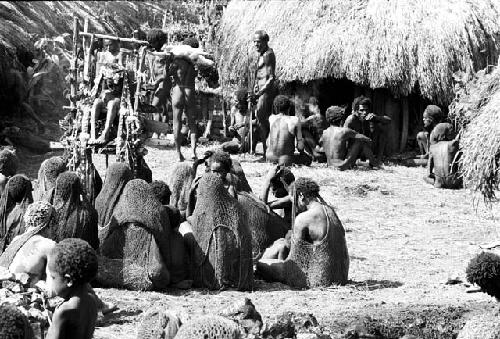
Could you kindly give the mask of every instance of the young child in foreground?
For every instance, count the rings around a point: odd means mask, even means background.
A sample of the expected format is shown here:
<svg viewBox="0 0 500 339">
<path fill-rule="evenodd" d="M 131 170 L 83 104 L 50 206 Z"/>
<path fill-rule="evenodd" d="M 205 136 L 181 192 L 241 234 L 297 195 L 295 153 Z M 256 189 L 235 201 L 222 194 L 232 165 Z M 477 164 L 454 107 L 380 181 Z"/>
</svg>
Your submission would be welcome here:
<svg viewBox="0 0 500 339">
<path fill-rule="evenodd" d="M 68 238 L 58 243 L 51 252 L 48 257 L 46 273 L 47 277 L 47 290 L 50 297 L 58 296 L 64 299 L 61 305 L 57 307 L 53 315 L 52 323 L 48 331 L 47 339 L 65 338 L 80 339 L 92 339 L 97 317 L 97 306 L 95 298 L 89 291 L 88 284 L 97 274 L 98 265 L 96 253 L 88 243 L 80 239 Z"/>
</svg>

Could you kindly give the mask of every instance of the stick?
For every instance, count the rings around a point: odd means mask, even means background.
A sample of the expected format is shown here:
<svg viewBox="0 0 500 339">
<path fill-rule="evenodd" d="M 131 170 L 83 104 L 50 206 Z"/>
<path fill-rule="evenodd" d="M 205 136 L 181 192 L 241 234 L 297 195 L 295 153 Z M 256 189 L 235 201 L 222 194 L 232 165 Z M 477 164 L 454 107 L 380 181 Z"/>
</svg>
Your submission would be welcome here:
<svg viewBox="0 0 500 339">
<path fill-rule="evenodd" d="M 253 154 L 253 121 L 252 123 L 253 116 L 253 106 L 251 98 L 249 96 L 248 100 L 248 104 L 249 124 L 249 154 Z M 250 93 L 248 94 L 253 93 L 253 86 L 251 86 L 251 82 L 250 69 L 249 62 L 250 64 L 248 49 L 247 50 L 247 68 L 248 86 L 250 87 L 248 91 Z"/>
<path fill-rule="evenodd" d="M 73 42 L 72 40 L 73 58 L 71 68 L 71 74 L 70 93 L 70 105 L 74 110 L 76 107 L 77 85 L 77 58 L 78 60 L 77 52 L 78 28 L 79 24 L 78 19 L 75 15 L 73 18 Z"/>
<path fill-rule="evenodd" d="M 90 36 L 94 35 L 95 38 L 105 39 L 112 40 L 117 40 L 123 42 L 128 42 L 140 44 L 144 45 L 148 45 L 148 42 L 143 40 L 139 40 L 132 38 L 123 38 L 115 36 L 102 34 L 95 34 L 84 32 L 80 32 L 79 35 L 82 36 Z"/>
</svg>

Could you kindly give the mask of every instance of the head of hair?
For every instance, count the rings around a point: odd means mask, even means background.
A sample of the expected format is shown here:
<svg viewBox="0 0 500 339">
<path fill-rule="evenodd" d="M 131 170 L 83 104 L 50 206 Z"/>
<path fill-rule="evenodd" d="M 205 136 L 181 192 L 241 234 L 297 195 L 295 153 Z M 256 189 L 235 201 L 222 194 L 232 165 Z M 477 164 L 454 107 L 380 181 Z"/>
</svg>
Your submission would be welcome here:
<svg viewBox="0 0 500 339">
<path fill-rule="evenodd" d="M 32 185 L 30 180 L 26 176 L 22 175 L 15 175 L 9 179 L 8 184 L 8 193 L 10 198 L 14 202 L 18 203 L 22 201 L 26 196 L 30 196 L 32 191 Z"/>
<path fill-rule="evenodd" d="M 372 103 L 370 99 L 369 98 L 362 95 L 357 97 L 356 97 L 353 102 L 353 110 L 355 111 L 359 110 L 359 105 L 368 106 L 371 108 Z"/>
<path fill-rule="evenodd" d="M 159 29 L 150 29 L 146 34 L 146 39 L 150 45 L 157 45 L 161 46 L 167 42 L 167 36 L 165 32 L 163 30 Z"/>
<path fill-rule="evenodd" d="M 309 178 L 305 177 L 300 177 L 295 180 L 294 185 L 295 190 L 297 194 L 301 193 L 305 198 L 313 198 L 318 196 L 319 194 L 320 188 L 318 184 L 313 180 Z"/>
<path fill-rule="evenodd" d="M 260 37 L 258 38 L 266 42 L 269 42 L 269 36 L 266 31 L 262 30 L 256 30 L 254 34 Z"/>
<path fill-rule="evenodd" d="M 235 93 L 237 104 L 239 106 L 241 106 L 241 108 L 246 108 L 248 103 L 248 96 L 246 88 L 239 88 Z"/>
<path fill-rule="evenodd" d="M 439 106 L 433 105 L 428 105 L 424 111 L 423 115 L 424 114 L 426 114 L 433 119 L 435 123 L 439 123 L 441 120 L 443 115 L 442 111 Z"/>
<path fill-rule="evenodd" d="M 24 221 L 27 228 L 39 227 L 48 225 L 51 220 L 55 214 L 55 210 L 51 204 L 45 201 L 36 201 L 29 205 L 24 215 Z"/>
<path fill-rule="evenodd" d="M 8 177 L 12 176 L 16 174 L 18 165 L 17 162 L 17 158 L 15 154 L 11 151 L 7 149 L 4 149 L 0 151 L 0 173 Z"/>
<path fill-rule="evenodd" d="M 54 185 L 57 178 L 60 174 L 66 171 L 67 162 L 63 157 L 57 156 L 53 156 L 43 162 L 40 168 L 39 173 L 39 181 L 41 175 L 44 175 L 46 180 Z"/>
<path fill-rule="evenodd" d="M 34 334 L 29 321 L 28 317 L 21 312 L 16 306 L 8 304 L 0 304 L 0 338 L 10 339 L 14 339 L 23 338 L 30 339 L 35 338 Z"/>
<path fill-rule="evenodd" d="M 228 173 L 231 171 L 232 165 L 232 160 L 229 153 L 221 150 L 216 150 L 212 155 L 210 158 L 210 163 L 212 163 L 217 162 L 221 164 L 224 170 Z"/>
<path fill-rule="evenodd" d="M 295 177 L 291 171 L 288 167 L 283 167 L 283 168 L 279 170 L 276 176 L 271 179 L 271 184 L 275 190 L 280 191 L 278 190 L 283 190 L 287 195 L 283 182 L 287 185 L 289 186 L 295 181 Z"/>
<path fill-rule="evenodd" d="M 193 48 L 199 48 L 199 43 L 197 39 L 193 37 L 189 37 L 185 39 L 184 39 L 183 43 L 184 45 L 188 45 L 192 47 Z"/>
<path fill-rule="evenodd" d="M 316 97 L 312 96 L 309 99 L 309 104 L 312 105 L 318 105 L 318 99 Z"/>
<path fill-rule="evenodd" d="M 97 256 L 95 251 L 85 240 L 74 238 L 68 238 L 59 242 L 52 250 L 49 256 L 52 264 L 50 268 L 54 270 L 63 276 L 68 275 L 75 286 L 80 286 L 93 280 L 97 274 L 98 266 Z"/>
<path fill-rule="evenodd" d="M 500 256 L 490 252 L 482 252 L 471 259 L 466 269 L 466 279 L 472 284 L 476 284 L 486 293 L 494 297 L 498 300 L 500 300 Z"/>
<path fill-rule="evenodd" d="M 64 172 L 59 175 L 56 181 L 55 191 L 55 195 L 64 201 L 65 201 L 71 198 L 71 195 L 80 194 L 82 190 L 80 179 L 75 172 Z"/>
<path fill-rule="evenodd" d="M 169 202 L 171 194 L 171 191 L 168 185 L 168 184 L 163 181 L 158 180 L 154 180 L 149 184 L 154 194 L 163 205 L 167 205 Z"/>
<path fill-rule="evenodd" d="M 330 125 L 333 125 L 338 123 L 343 119 L 345 112 L 345 108 L 340 106 L 330 106 L 326 111 L 325 116 L 326 114 L 326 119 Z"/>
<path fill-rule="evenodd" d="M 276 96 L 273 102 L 273 113 L 276 114 L 283 113 L 290 114 L 292 104 L 290 100 L 287 96 L 283 95 L 279 95 L 277 96 Z"/>
</svg>

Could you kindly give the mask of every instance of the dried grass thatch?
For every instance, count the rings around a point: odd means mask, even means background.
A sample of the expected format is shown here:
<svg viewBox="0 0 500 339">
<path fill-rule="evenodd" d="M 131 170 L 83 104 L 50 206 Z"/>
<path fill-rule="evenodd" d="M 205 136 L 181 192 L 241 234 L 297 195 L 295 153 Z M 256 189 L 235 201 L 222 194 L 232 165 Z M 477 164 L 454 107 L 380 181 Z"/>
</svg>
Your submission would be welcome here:
<svg viewBox="0 0 500 339">
<path fill-rule="evenodd" d="M 253 32 L 258 29 L 265 29 L 270 36 L 270 46 L 275 50 L 277 61 L 277 76 L 281 82 L 300 81 L 305 82 L 315 79 L 331 77 L 348 79 L 360 85 L 376 88 L 388 88 L 396 95 L 406 95 L 418 88 L 422 96 L 442 104 L 449 104 L 453 97 L 453 72 L 460 70 L 467 72 L 483 68 L 492 60 L 496 60 L 500 51 L 500 3 L 495 0 L 357 0 L 350 1 L 330 0 L 275 0 L 245 1 L 235 0 L 230 2 L 223 16 L 217 39 L 218 44 L 217 61 L 220 66 L 219 72 L 228 80 L 242 83 L 247 75 L 247 67 L 254 68 L 251 54 L 255 55 L 252 45 Z"/>
<path fill-rule="evenodd" d="M 469 123 L 462 131 L 461 144 L 462 156 L 460 161 L 464 184 L 469 188 L 481 193 L 488 202 L 496 199 L 495 192 L 499 189 L 500 178 L 500 67 L 496 67 L 491 74 L 482 74 L 485 79 L 474 82 L 473 87 L 469 94 L 460 97 L 454 107 L 464 107 L 462 112 L 457 108 L 452 114 Z"/>
</svg>

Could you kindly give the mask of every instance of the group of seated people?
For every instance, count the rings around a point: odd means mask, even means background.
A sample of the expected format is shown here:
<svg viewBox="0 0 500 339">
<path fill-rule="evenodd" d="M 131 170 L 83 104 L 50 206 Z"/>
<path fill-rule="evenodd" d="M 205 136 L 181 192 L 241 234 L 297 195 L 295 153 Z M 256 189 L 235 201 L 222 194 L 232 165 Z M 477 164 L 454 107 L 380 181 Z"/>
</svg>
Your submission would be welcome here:
<svg viewBox="0 0 500 339">
<path fill-rule="evenodd" d="M 226 288 L 253 289 L 254 274 L 267 280 L 276 281 L 303 288 L 347 283 L 349 262 L 344 229 L 334 210 L 320 197 L 318 184 L 309 178 L 295 178 L 289 169 L 283 166 L 274 166 L 268 173 L 264 190 L 260 197 L 253 194 L 239 163 L 222 150 L 210 151 L 192 166 L 182 162 L 176 165 L 169 186 L 166 182 L 135 179 L 127 164 L 118 162 L 110 165 L 94 206 L 90 205 L 78 174 L 67 170 L 64 157 L 53 157 L 44 161 L 34 184 L 24 175 L 11 173 L 3 190 L 0 203 L 0 264 L 11 272 L 28 274 L 32 285 L 42 283 L 48 296 L 58 295 L 65 300 L 54 315 L 51 331 L 63 332 L 75 329 L 88 338 L 88 328 L 77 322 L 78 317 L 93 328 L 97 309 L 105 310 L 109 306 L 98 298 L 90 285 L 138 290 L 164 290 L 168 287 L 183 288 L 197 287 L 218 290 Z M 206 171 L 195 179 L 198 166 L 204 164 Z M 269 192 L 274 194 L 277 200 L 269 201 Z M 274 213 L 274 209 L 284 210 L 282 214 Z M 296 204 L 297 216 L 292 215 Z"/>
<path fill-rule="evenodd" d="M 270 132 L 266 142 L 266 152 L 265 157 L 267 161 L 284 165 L 299 164 L 310 165 L 312 161 L 325 162 L 330 166 L 343 170 L 349 169 L 356 165 L 356 159 L 368 160 L 370 167 L 379 167 L 386 149 L 387 137 L 385 126 L 391 122 L 391 118 L 387 116 L 378 116 L 371 112 L 371 100 L 363 95 L 354 99 L 352 113 L 346 117 L 346 108 L 339 106 L 331 106 L 322 115 L 316 98 L 312 97 L 309 104 L 310 115 L 305 118 L 296 116 L 294 104 L 286 95 L 278 95 L 274 100 L 272 114 L 269 118 Z M 235 138 L 223 144 L 223 149 L 232 153 L 247 151 L 249 147 L 248 135 L 249 131 L 249 121 L 247 109 L 247 97 L 244 89 L 240 89 L 235 93 L 231 115 L 231 123 L 229 127 L 230 136 Z M 255 128 L 253 140 L 254 148 L 259 140 L 258 130 Z"/>
</svg>

